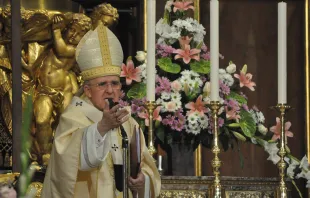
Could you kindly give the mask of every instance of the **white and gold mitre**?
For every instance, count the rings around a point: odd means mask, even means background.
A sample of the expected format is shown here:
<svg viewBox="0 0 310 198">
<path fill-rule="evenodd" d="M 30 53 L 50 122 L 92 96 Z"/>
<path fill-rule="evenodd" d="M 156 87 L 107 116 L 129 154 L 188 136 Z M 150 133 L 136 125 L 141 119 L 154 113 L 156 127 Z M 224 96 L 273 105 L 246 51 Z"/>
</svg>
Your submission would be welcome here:
<svg viewBox="0 0 310 198">
<path fill-rule="evenodd" d="M 123 53 L 121 45 L 119 41 L 115 35 L 106 27 L 104 25 L 100 24 L 95 30 L 91 30 L 86 33 L 79 43 L 76 49 L 76 60 L 82 73 L 81 74 L 84 81 L 92 79 L 99 77 L 111 75 L 120 75 L 121 71 L 121 66 L 123 62 Z"/>
</svg>

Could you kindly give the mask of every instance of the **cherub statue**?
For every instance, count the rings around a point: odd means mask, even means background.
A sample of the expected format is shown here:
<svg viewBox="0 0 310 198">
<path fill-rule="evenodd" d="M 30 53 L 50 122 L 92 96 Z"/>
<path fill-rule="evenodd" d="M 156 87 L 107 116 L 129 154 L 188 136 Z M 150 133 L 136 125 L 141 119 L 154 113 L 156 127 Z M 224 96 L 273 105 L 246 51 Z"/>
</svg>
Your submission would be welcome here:
<svg viewBox="0 0 310 198">
<path fill-rule="evenodd" d="M 0 106 L 2 117 L 3 119 L 7 128 L 11 135 L 12 135 L 12 114 L 11 110 L 12 106 L 12 82 L 11 84 L 12 78 L 12 70 L 8 52 L 7 49 L 6 43 L 1 43 L 0 46 L 0 92 L 1 108 Z M 7 37 L 6 36 L 4 25 L 4 20 L 3 13 L 5 13 L 5 9 L 1 8 L 0 11 L 0 41 L 5 40 L 3 39 Z"/>
<path fill-rule="evenodd" d="M 57 115 L 65 109 L 78 89 L 78 85 L 74 73 L 70 72 L 71 68 L 76 64 L 75 57 L 75 50 L 77 45 L 81 39 L 91 28 L 91 19 L 83 14 L 73 14 L 73 19 L 62 35 L 62 31 L 65 27 L 64 15 L 54 15 L 52 27 L 53 31 L 53 48 L 49 50 L 48 54 L 43 60 L 41 65 L 37 73 L 38 82 L 36 91 L 37 95 L 34 102 L 34 114 L 36 127 L 35 138 L 35 145 L 38 145 L 39 149 L 37 152 L 37 157 L 40 164 L 47 165 L 52 144 L 53 130 L 52 126 L 54 121 L 57 121 Z M 41 157 L 42 155 L 42 159 L 38 159 Z"/>
<path fill-rule="evenodd" d="M 55 11 L 39 10 L 26 10 L 21 7 L 21 31 L 22 47 L 21 56 L 22 70 L 22 85 L 23 90 L 22 99 L 23 104 L 24 104 L 26 96 L 29 92 L 35 88 L 35 72 L 46 53 L 43 53 L 50 48 L 52 39 L 51 28 L 51 16 L 55 14 Z M 11 6 L 8 5 L 1 9 L 0 20 L 0 80 L 1 110 L 2 116 L 9 132 L 12 133 L 12 80 L 11 78 L 12 70 L 10 62 L 11 52 Z"/>
<path fill-rule="evenodd" d="M 90 17 L 92 21 L 92 29 L 96 29 L 96 28 L 101 21 L 105 26 L 110 27 L 117 24 L 119 19 L 119 15 L 117 9 L 107 3 L 102 3 L 95 7 L 90 15 Z"/>
</svg>

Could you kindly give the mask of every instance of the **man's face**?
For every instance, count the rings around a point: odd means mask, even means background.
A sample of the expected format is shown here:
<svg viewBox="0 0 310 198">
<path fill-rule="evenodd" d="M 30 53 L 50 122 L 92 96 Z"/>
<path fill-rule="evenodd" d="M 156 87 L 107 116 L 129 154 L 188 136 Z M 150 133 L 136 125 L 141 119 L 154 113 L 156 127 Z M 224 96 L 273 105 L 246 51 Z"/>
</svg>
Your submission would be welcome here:
<svg viewBox="0 0 310 198">
<path fill-rule="evenodd" d="M 106 104 L 106 99 L 110 98 L 114 98 L 113 99 L 114 102 L 118 102 L 121 94 L 120 87 L 121 89 L 120 80 L 118 76 L 103 76 L 105 77 L 100 77 L 90 80 L 88 84 L 84 85 L 84 92 L 86 95 L 90 100 L 95 107 L 102 111 L 102 110 L 106 108 L 107 102 Z"/>
</svg>

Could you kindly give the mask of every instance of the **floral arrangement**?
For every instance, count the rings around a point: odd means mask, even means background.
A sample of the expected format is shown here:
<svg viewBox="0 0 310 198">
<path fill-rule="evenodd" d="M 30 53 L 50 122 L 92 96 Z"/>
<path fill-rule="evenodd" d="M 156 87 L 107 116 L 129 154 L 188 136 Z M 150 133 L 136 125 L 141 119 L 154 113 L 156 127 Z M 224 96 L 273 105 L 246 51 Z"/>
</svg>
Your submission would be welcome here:
<svg viewBox="0 0 310 198">
<path fill-rule="evenodd" d="M 207 47 L 204 42 L 204 37 L 206 34 L 204 27 L 196 20 L 188 16 L 187 12 L 194 9 L 191 1 L 177 1 L 171 0 L 166 2 L 164 17 L 160 19 L 156 25 L 156 32 L 158 36 L 156 47 L 157 68 L 156 85 L 156 103 L 159 105 L 154 112 L 153 116 L 156 121 L 155 130 L 157 138 L 164 144 L 169 144 L 177 141 L 195 146 L 201 143 L 205 146 L 210 147 L 212 137 L 211 112 L 206 106 L 210 101 L 210 54 Z M 221 142 L 228 147 L 232 143 L 224 141 L 251 138 L 258 130 L 262 131 L 267 129 L 263 126 L 264 119 L 264 115 L 255 107 L 251 109 L 247 105 L 247 98 L 241 91 L 241 89 L 249 89 L 253 91 L 256 85 L 252 80 L 252 75 L 247 72 L 247 66 L 245 65 L 240 72 L 236 72 L 236 66 L 233 62 L 229 62 L 226 69 L 220 69 L 220 102 L 225 105 L 220 109 L 219 116 L 219 124 L 221 132 Z M 138 51 L 134 61 L 130 56 L 122 67 L 121 77 L 126 81 L 125 91 L 121 103 L 132 106 L 132 113 L 135 118 L 148 125 L 148 114 L 144 106 L 145 99 L 146 75 L 146 52 Z M 259 117 L 255 120 L 253 116 Z M 220 58 L 224 58 L 221 54 Z"/>
<path fill-rule="evenodd" d="M 207 107 L 210 101 L 210 54 L 204 40 L 206 33 L 204 27 L 196 20 L 188 16 L 190 11 L 194 10 L 193 2 L 189 0 L 167 0 L 165 7 L 165 14 L 156 25 L 156 33 L 158 37 L 156 47 L 157 66 L 156 71 L 156 102 L 159 106 L 154 110 L 155 130 L 156 138 L 163 148 L 177 142 L 195 147 L 200 144 L 210 149 L 213 137 L 212 131 L 211 112 Z M 219 140 L 224 150 L 231 149 L 236 141 L 248 141 L 261 146 L 271 155 L 267 158 L 276 164 L 279 160 L 277 144 L 276 140 L 280 138 L 279 118 L 277 118 L 277 124 L 268 130 L 265 126 L 265 116 L 257 107 L 248 107 L 248 97 L 241 91 L 248 89 L 255 92 L 256 83 L 252 81 L 252 74 L 247 72 L 247 65 L 243 66 L 241 70 L 237 71 L 236 66 L 233 62 L 229 62 L 225 69 L 219 69 L 220 87 L 220 103 L 224 105 L 219 112 Z M 149 124 L 149 118 L 148 113 L 144 106 L 146 93 L 146 52 L 138 51 L 134 59 L 130 56 L 122 67 L 121 77 L 126 81 L 125 91 L 122 97 L 121 104 L 132 106 L 132 114 L 143 128 Z M 310 173 L 306 158 L 299 161 L 289 153 L 285 159 L 289 166 L 287 173 L 292 179 L 302 177 L 310 180 Z M 293 133 L 288 131 L 291 125 L 289 121 L 286 125 L 286 136 L 292 137 Z M 220 53 L 219 58 L 224 58 Z"/>
</svg>

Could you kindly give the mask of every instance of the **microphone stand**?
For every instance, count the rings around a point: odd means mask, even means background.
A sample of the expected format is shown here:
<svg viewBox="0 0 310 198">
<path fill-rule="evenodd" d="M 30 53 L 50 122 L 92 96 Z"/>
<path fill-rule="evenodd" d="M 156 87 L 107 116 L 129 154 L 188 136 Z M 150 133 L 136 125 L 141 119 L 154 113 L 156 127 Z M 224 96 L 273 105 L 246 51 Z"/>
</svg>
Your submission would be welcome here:
<svg viewBox="0 0 310 198">
<path fill-rule="evenodd" d="M 122 126 L 121 126 L 122 142 L 123 160 L 123 171 L 122 169 L 123 175 L 123 198 L 128 198 L 128 178 L 129 158 L 129 154 L 128 139 L 127 135 L 125 131 Z"/>
<path fill-rule="evenodd" d="M 130 160 L 128 142 L 128 138 L 127 134 L 124 129 L 122 125 L 120 127 L 122 139 L 122 145 L 123 163 L 123 171 L 122 169 L 123 177 L 123 198 L 129 198 L 128 191 L 128 179 L 129 171 L 128 171 L 130 167 L 129 166 L 129 160 Z M 111 109 L 114 105 L 118 104 L 114 102 L 112 98 L 108 98 L 109 104 L 109 108 Z"/>
</svg>

